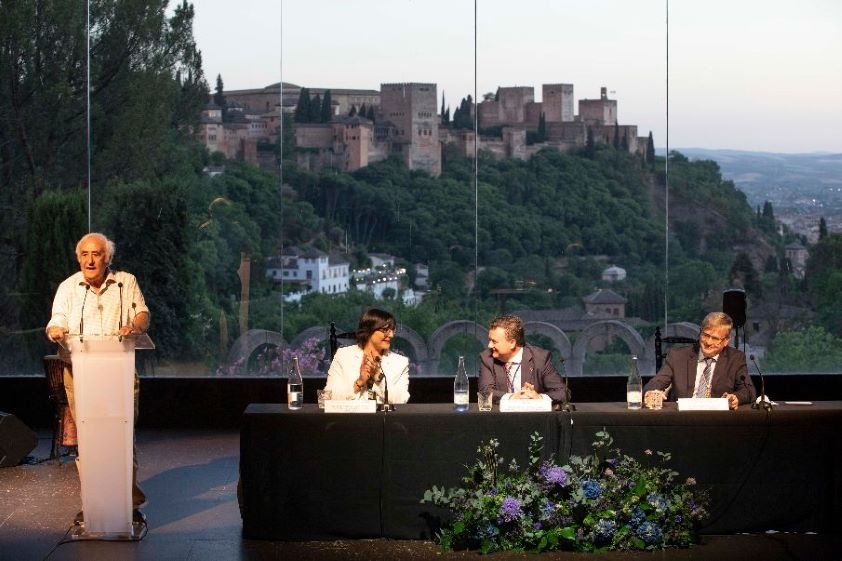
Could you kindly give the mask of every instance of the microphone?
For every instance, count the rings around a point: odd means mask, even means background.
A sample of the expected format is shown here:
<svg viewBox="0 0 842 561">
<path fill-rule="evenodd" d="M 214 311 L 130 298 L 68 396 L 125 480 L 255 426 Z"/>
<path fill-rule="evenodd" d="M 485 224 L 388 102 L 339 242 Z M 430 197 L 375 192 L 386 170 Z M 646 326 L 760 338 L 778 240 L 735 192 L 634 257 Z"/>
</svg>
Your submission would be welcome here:
<svg viewBox="0 0 842 561">
<path fill-rule="evenodd" d="M 386 412 L 394 411 L 394 405 L 389 403 L 388 382 L 387 378 L 384 371 L 383 371 L 381 358 L 377 356 L 377 361 L 379 368 L 379 375 L 377 375 L 375 380 L 378 384 L 383 379 L 384 387 L 384 403 L 379 406 L 378 410 Z"/>
<path fill-rule="evenodd" d="M 81 308 L 80 323 L 79 333 L 80 337 L 80 343 L 84 342 L 83 341 L 83 337 L 84 329 L 83 331 L 84 317 L 84 313 L 86 302 L 87 296 L 91 288 L 89 284 L 85 284 L 85 294 L 83 299 L 83 303 Z"/>
<path fill-rule="evenodd" d="M 123 311 L 123 302 L 122 291 L 123 283 L 119 281 L 118 286 L 119 291 L 120 313 L 119 318 L 118 318 L 118 341 L 122 342 L 122 336 L 119 332 L 122 329 L 123 323 L 122 315 Z"/>
<path fill-rule="evenodd" d="M 768 411 L 772 409 L 771 401 L 766 397 L 765 390 L 765 379 L 762 372 L 757 363 L 753 354 L 752 353 L 749 357 L 760 376 L 761 384 L 761 390 L 760 401 L 755 400 L 752 404 L 752 409 L 757 409 L 761 408 Z"/>
</svg>

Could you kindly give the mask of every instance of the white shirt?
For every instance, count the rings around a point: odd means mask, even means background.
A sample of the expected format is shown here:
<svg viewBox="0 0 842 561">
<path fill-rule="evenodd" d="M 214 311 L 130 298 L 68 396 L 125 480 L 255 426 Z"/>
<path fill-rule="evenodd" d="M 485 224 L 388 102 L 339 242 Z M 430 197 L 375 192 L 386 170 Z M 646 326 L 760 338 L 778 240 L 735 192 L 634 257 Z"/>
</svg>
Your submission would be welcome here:
<svg viewBox="0 0 842 561">
<path fill-rule="evenodd" d="M 364 352 L 357 344 L 339 348 L 330 365 L 325 389 L 331 391 L 331 400 L 358 399 L 366 397 L 366 391 L 355 392 L 354 383 L 358 378 Z M 382 402 L 387 385 L 389 394 L 389 403 L 400 404 L 408 402 L 410 396 L 409 391 L 409 359 L 394 351 L 389 351 L 381 358 L 381 366 L 386 378 L 372 387 L 378 397 L 378 401 Z"/>
</svg>

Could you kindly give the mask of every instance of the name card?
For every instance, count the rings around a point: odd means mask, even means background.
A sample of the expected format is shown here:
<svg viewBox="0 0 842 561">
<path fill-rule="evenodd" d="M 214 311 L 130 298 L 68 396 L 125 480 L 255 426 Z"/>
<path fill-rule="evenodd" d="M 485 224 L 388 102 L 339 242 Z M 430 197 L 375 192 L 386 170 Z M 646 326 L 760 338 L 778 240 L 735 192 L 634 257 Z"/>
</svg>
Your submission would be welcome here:
<svg viewBox="0 0 842 561">
<path fill-rule="evenodd" d="M 324 413 L 375 413 L 377 409 L 377 403 L 375 400 L 361 399 L 355 399 L 351 400 L 325 400 L 324 405 Z"/>
<path fill-rule="evenodd" d="M 552 411 L 552 400 L 547 394 L 539 394 L 539 399 L 518 399 L 510 398 L 511 394 L 506 394 L 501 397 L 499 405 L 501 412 L 547 412 Z"/>
<path fill-rule="evenodd" d="M 678 398 L 677 401 L 679 411 L 729 411 L 729 406 L 727 398 Z"/>
</svg>

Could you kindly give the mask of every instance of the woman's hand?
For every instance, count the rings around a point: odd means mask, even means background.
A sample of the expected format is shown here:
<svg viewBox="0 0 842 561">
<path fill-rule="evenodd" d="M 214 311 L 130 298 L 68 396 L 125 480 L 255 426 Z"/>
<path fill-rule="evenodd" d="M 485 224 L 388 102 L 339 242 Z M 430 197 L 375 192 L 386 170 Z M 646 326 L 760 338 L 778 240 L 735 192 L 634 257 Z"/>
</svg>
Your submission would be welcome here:
<svg viewBox="0 0 842 561">
<path fill-rule="evenodd" d="M 381 357 L 379 355 L 365 352 L 360 367 L 359 376 L 355 383 L 355 391 L 358 392 L 362 390 L 368 386 L 370 380 L 378 381 L 379 377 L 379 365 Z"/>
</svg>

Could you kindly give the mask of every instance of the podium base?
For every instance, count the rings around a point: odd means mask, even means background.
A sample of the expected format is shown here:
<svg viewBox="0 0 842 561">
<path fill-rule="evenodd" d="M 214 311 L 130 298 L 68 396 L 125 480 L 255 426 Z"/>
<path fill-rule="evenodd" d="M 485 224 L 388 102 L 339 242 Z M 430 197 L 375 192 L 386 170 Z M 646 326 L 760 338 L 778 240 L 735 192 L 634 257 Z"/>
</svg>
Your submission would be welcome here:
<svg viewBox="0 0 842 561">
<path fill-rule="evenodd" d="M 80 525 L 75 525 L 65 542 L 70 541 L 89 541 L 93 540 L 102 541 L 140 541 L 146 536 L 148 528 L 145 521 L 136 521 L 132 523 L 131 532 L 88 532 L 83 521 Z"/>
</svg>

